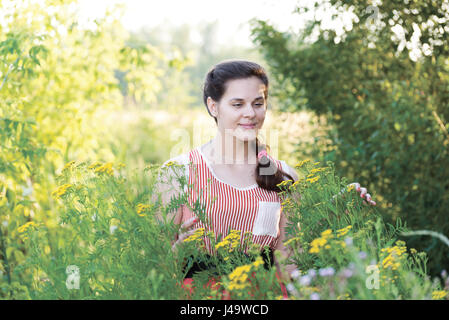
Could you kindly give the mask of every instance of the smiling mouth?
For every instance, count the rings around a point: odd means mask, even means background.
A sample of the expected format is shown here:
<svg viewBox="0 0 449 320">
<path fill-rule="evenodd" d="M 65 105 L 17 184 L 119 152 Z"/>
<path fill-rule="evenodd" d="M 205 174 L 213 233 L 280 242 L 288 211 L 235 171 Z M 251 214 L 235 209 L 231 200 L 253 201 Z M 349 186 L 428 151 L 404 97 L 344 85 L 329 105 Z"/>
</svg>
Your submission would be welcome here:
<svg viewBox="0 0 449 320">
<path fill-rule="evenodd" d="M 256 124 L 239 124 L 241 127 L 249 129 L 257 127 L 256 126 Z"/>
</svg>

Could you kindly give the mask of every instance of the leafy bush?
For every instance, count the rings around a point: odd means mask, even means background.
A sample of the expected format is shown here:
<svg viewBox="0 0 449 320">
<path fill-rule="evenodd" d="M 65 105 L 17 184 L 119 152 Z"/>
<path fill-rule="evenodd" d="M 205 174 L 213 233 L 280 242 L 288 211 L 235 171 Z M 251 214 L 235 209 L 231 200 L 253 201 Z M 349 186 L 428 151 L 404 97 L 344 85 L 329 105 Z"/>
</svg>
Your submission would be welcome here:
<svg viewBox="0 0 449 320">
<path fill-rule="evenodd" d="M 339 175 L 354 179 L 371 190 L 376 190 L 377 198 L 383 217 L 393 223 L 399 218 L 408 222 L 410 229 L 431 229 L 449 235 L 449 222 L 447 215 L 449 182 L 448 158 L 449 135 L 448 64 L 449 54 L 448 45 L 447 18 L 443 2 L 414 1 L 384 2 L 375 6 L 368 7 L 365 1 L 344 1 L 332 0 L 316 4 L 315 10 L 323 10 L 330 15 L 332 8 L 335 20 L 344 19 L 342 14 L 351 11 L 353 16 L 341 33 L 329 29 L 319 21 L 309 21 L 300 33 L 280 32 L 264 21 L 255 21 L 253 31 L 254 38 L 261 48 L 276 80 L 277 94 L 282 101 L 283 109 L 294 110 L 307 109 L 326 117 L 328 127 L 323 134 L 310 143 L 305 141 L 298 141 L 298 154 L 306 152 L 308 157 L 333 161 Z M 415 236 L 404 239 L 412 246 L 429 253 L 429 267 L 432 274 L 436 275 L 449 264 L 449 249 L 433 237 Z M 410 37 L 415 33 L 415 29 L 420 29 L 421 35 L 415 50 Z M 297 7 L 296 13 L 308 12 L 306 5 Z M 398 30 L 403 32 L 404 36 L 398 35 Z"/>
</svg>

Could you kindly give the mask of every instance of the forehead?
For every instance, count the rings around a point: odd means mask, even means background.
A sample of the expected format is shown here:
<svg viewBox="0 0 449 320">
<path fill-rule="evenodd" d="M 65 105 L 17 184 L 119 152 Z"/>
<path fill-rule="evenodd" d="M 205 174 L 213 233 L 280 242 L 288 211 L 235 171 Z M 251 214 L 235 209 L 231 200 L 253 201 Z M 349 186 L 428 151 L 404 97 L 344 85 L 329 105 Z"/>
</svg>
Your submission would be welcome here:
<svg viewBox="0 0 449 320">
<path fill-rule="evenodd" d="M 229 80 L 226 84 L 226 90 L 223 96 L 229 99 L 234 99 L 234 98 L 238 99 L 251 100 L 256 98 L 260 96 L 264 97 L 264 92 L 266 88 L 265 84 L 259 78 L 255 77 L 251 77 L 249 78 Z"/>
</svg>

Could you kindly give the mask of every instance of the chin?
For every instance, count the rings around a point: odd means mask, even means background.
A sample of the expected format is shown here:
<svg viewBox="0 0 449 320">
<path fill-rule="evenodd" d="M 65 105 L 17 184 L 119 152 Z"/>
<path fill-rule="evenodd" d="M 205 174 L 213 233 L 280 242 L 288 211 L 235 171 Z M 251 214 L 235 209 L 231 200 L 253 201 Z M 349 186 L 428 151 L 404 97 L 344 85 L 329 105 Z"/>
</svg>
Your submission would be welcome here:
<svg viewBox="0 0 449 320">
<path fill-rule="evenodd" d="M 257 134 L 255 133 L 248 133 L 244 134 L 240 134 L 235 136 L 236 138 L 242 141 L 252 141 L 256 140 L 257 136 Z"/>
</svg>

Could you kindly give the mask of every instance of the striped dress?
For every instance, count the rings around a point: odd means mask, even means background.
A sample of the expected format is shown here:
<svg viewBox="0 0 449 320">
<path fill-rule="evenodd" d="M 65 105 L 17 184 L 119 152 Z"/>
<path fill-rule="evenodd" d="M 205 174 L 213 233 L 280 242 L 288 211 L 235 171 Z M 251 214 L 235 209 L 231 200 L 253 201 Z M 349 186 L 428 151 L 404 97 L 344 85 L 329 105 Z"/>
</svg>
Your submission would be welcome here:
<svg viewBox="0 0 449 320">
<path fill-rule="evenodd" d="M 205 228 L 205 234 L 212 230 L 215 235 L 215 241 L 220 234 L 222 239 L 227 236 L 230 230 L 241 230 L 240 250 L 247 253 L 249 246 L 244 244 L 247 237 L 251 237 L 248 242 L 260 245 L 260 249 L 266 246 L 274 249 L 280 236 L 279 224 L 282 207 L 280 198 L 276 192 L 261 188 L 256 184 L 243 188 L 234 187 L 218 178 L 213 171 L 209 159 L 202 153 L 200 146 L 189 152 L 173 159 L 184 166 L 190 188 L 185 186 L 184 190 L 187 194 L 189 204 L 193 209 L 196 203 L 203 207 L 207 223 L 200 221 L 194 225 L 192 229 Z M 208 253 L 213 255 L 216 251 L 209 237 L 204 236 L 203 240 Z M 182 220 L 184 222 L 192 218 L 194 213 L 184 208 Z M 286 162 L 272 158 L 279 169 L 286 168 Z"/>
</svg>

